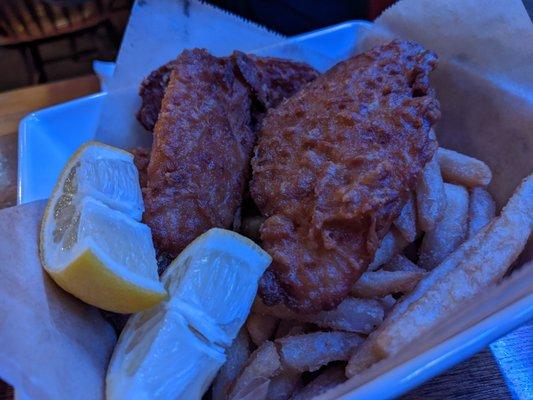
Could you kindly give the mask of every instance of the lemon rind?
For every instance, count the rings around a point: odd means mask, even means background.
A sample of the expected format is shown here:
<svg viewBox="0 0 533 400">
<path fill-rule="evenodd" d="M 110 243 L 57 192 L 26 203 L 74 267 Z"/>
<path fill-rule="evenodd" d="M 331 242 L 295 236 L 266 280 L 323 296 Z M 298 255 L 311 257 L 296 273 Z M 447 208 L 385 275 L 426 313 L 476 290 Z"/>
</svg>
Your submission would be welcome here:
<svg viewBox="0 0 533 400">
<path fill-rule="evenodd" d="M 90 249 L 85 249 L 67 267 L 59 271 L 50 270 L 45 264 L 45 268 L 57 284 L 69 293 L 74 293 L 78 298 L 91 305 L 110 311 L 121 313 L 132 313 L 147 309 L 167 298 L 167 294 L 162 285 L 159 290 L 153 290 L 145 285 L 139 285 L 129 280 L 124 279 L 113 271 Z M 102 293 L 107 294 L 102 297 Z"/>
<path fill-rule="evenodd" d="M 157 276 L 152 279 L 151 278 L 132 271 L 106 256 L 106 254 L 92 239 L 87 239 L 84 243 L 79 245 L 73 252 L 69 260 L 62 265 L 55 268 L 51 267 L 48 262 L 43 262 L 43 266 L 47 272 L 58 275 L 62 274 L 68 268 L 81 257 L 88 252 L 92 253 L 99 263 L 105 267 L 109 272 L 118 276 L 125 282 L 131 285 L 140 287 L 147 291 L 158 292 L 165 291 L 162 283 Z"/>
</svg>

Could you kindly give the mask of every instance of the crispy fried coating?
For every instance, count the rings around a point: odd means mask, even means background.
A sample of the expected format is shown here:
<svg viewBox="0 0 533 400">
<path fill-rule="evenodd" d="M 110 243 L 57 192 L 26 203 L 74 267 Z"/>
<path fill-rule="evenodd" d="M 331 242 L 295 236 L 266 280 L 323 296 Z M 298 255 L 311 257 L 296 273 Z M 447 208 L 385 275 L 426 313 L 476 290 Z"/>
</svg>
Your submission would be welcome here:
<svg viewBox="0 0 533 400">
<path fill-rule="evenodd" d="M 151 227 L 158 254 L 165 254 L 166 258 L 175 256 L 198 235 L 213 227 L 238 228 L 243 191 L 250 173 L 250 158 L 255 139 L 256 122 L 252 116 L 255 111 L 264 113 L 266 108 L 276 104 L 292 94 L 318 75 L 315 71 L 307 65 L 279 59 L 250 56 L 241 53 L 225 58 L 214 57 L 204 50 L 193 50 L 182 53 L 177 59 L 155 71 L 143 83 L 144 90 L 143 105 L 139 113 L 145 117 L 156 115 L 157 121 L 154 131 L 154 141 L 151 156 L 144 150 L 137 149 L 134 153 L 136 164 L 139 168 L 146 210 L 143 219 Z M 165 91 L 161 105 L 156 104 L 161 90 Z M 264 101 L 258 99 L 255 90 L 261 90 Z M 161 83 L 170 74 L 168 85 Z M 287 72 L 283 73 L 280 68 L 286 68 Z M 237 66 L 237 58 L 242 67 Z"/>
<path fill-rule="evenodd" d="M 169 81 L 171 72 L 176 64 L 176 60 L 173 60 L 151 72 L 149 76 L 144 79 L 139 88 L 139 93 L 142 102 L 141 107 L 137 113 L 136 116 L 139 122 L 149 131 L 153 131 L 161 106 L 165 91 Z"/>
<path fill-rule="evenodd" d="M 288 98 L 302 88 L 305 84 L 314 80 L 318 77 L 318 72 L 307 64 L 273 57 L 262 57 L 251 54 L 246 54 L 236 50 L 231 56 L 234 63 L 242 80 L 248 84 L 258 108 L 258 112 L 264 112 L 271 108 L 277 107 L 284 99 Z"/>
<path fill-rule="evenodd" d="M 230 61 L 212 56 L 204 50 L 183 51 L 176 60 L 154 130 L 154 140 L 147 172 L 147 185 L 144 191 L 145 211 L 143 219 L 151 228 L 154 241 L 158 250 L 175 256 L 196 237 L 212 227 L 228 228 L 232 226 L 235 215 L 241 202 L 249 167 L 249 161 L 255 138 L 250 126 L 250 114 L 251 100 L 246 86 L 236 78 Z"/>
<path fill-rule="evenodd" d="M 134 157 L 134 163 L 139 173 L 139 181 L 141 189 L 145 188 L 147 184 L 147 170 L 150 159 L 150 149 L 141 147 L 139 147 L 130 150 Z"/>
<path fill-rule="evenodd" d="M 429 131 L 440 116 L 439 106 L 429 85 L 428 74 L 436 65 L 436 56 L 413 42 L 395 41 L 340 63 L 276 108 L 269 111 L 263 123 L 253 161 L 252 197 L 263 214 L 268 217 L 261 229 L 262 246 L 273 256 L 273 262 L 261 283 L 261 295 L 268 305 L 281 301 L 291 308 L 303 312 L 314 312 L 334 308 L 348 295 L 351 286 L 367 268 L 381 240 L 400 211 L 424 166 L 436 151 L 436 142 L 429 137 Z"/>
<path fill-rule="evenodd" d="M 235 51 L 231 56 L 231 60 L 238 78 L 249 87 L 253 100 L 253 117 L 259 122 L 267 109 L 277 106 L 282 100 L 291 96 L 307 83 L 313 80 L 318 76 L 318 72 L 307 64 L 273 57 L 262 57 Z M 150 73 L 141 84 L 139 92 L 142 103 L 136 116 L 139 121 L 147 130 L 152 131 L 156 123 L 164 93 L 169 81 L 172 70 L 176 68 L 177 62 L 173 60 Z"/>
</svg>

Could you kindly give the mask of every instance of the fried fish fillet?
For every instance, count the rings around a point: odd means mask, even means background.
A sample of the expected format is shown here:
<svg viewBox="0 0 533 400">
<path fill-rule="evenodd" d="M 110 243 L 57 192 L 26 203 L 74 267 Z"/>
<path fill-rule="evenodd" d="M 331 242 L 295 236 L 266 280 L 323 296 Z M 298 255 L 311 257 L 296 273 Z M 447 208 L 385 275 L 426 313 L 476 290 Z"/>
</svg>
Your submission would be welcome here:
<svg viewBox="0 0 533 400">
<path fill-rule="evenodd" d="M 250 126 L 250 112 L 251 102 L 247 87 L 235 77 L 231 62 L 226 58 L 216 58 L 205 50 L 185 51 L 176 59 L 164 97 L 154 131 L 154 140 L 147 170 L 147 182 L 144 191 L 145 211 L 143 219 L 151 228 L 154 241 L 159 251 L 175 256 L 196 237 L 212 227 L 230 228 L 241 201 L 248 172 L 249 161 L 255 138 Z"/>
<path fill-rule="evenodd" d="M 254 119 L 259 123 L 268 109 L 276 107 L 285 99 L 290 97 L 308 83 L 316 79 L 319 73 L 307 64 L 273 57 L 262 57 L 251 54 L 246 54 L 236 50 L 231 57 L 235 65 L 237 73 L 248 86 L 251 92 L 254 101 L 252 111 Z"/>
<path fill-rule="evenodd" d="M 171 73 L 177 63 L 173 60 L 151 72 L 142 82 L 139 89 L 139 94 L 142 101 L 141 107 L 136 114 L 138 121 L 149 131 L 153 131 L 161 106 L 165 91 L 169 81 Z"/>
<path fill-rule="evenodd" d="M 436 151 L 437 143 L 429 137 L 429 132 L 440 116 L 439 105 L 429 84 L 428 74 L 436 67 L 436 56 L 413 42 L 395 41 L 338 64 L 276 108 L 269 111 L 260 130 L 256 154 L 252 161 L 253 171 L 251 194 L 260 210 L 267 218 L 261 229 L 262 246 L 273 258 L 273 263 L 261 281 L 261 296 L 270 305 L 282 301 L 291 308 L 303 312 L 315 312 L 334 308 L 348 295 L 351 286 L 366 269 L 383 237 L 400 211 L 424 166 Z"/>
<path fill-rule="evenodd" d="M 235 51 L 230 57 L 234 67 L 234 71 L 242 82 L 247 85 L 252 95 L 253 103 L 252 112 L 255 119 L 260 121 L 267 109 L 277 106 L 284 99 L 289 97 L 297 91 L 305 84 L 313 80 L 318 76 L 318 72 L 307 64 L 273 57 L 262 57 Z M 178 66 L 175 59 L 152 72 L 143 81 L 140 86 L 139 92 L 142 102 L 141 107 L 137 113 L 137 119 L 147 130 L 152 131 L 156 123 L 164 93 L 169 81 L 172 70 Z"/>
<path fill-rule="evenodd" d="M 231 228 L 237 225 L 240 217 L 239 209 L 250 172 L 250 159 L 256 136 L 252 112 L 259 109 L 264 110 L 291 95 L 303 85 L 317 76 L 316 71 L 307 65 L 273 58 L 264 59 L 242 54 L 224 58 L 214 57 L 204 50 L 184 51 L 173 63 L 154 130 L 154 140 L 148 164 L 148 152 L 144 150 L 135 150 L 135 161 L 140 171 L 141 183 L 146 210 L 142 220 L 151 227 L 158 254 L 164 254 L 165 258 L 174 257 L 197 236 L 213 227 Z M 157 96 L 153 93 L 145 99 L 144 110 L 156 108 Z M 166 70 L 162 67 L 150 75 L 162 77 Z M 261 90 L 264 101 L 256 99 L 255 90 Z M 237 57 L 244 66 L 241 73 L 236 62 Z M 153 83 L 150 87 L 158 89 L 164 85 Z M 280 71 L 281 66 L 288 69 L 284 74 Z"/>
</svg>

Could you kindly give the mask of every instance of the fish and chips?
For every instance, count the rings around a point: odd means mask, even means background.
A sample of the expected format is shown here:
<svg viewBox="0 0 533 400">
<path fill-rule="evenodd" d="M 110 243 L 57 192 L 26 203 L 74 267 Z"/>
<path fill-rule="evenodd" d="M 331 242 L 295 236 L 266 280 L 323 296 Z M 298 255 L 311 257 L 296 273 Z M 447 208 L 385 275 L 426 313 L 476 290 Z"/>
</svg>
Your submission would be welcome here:
<svg viewBox="0 0 533 400">
<path fill-rule="evenodd" d="M 438 147 L 434 126 L 440 117 L 439 104 L 429 83 L 429 74 L 437 65 L 437 56 L 412 42 L 395 41 L 344 61 L 321 75 L 304 64 L 235 52 L 228 58 L 215 57 L 202 50 L 186 51 L 175 60 L 154 71 L 141 85 L 142 106 L 137 118 L 154 136 L 153 149 L 134 152 L 147 207 L 144 220 L 152 229 L 157 252 L 174 256 L 193 238 L 210 227 L 232 228 L 258 242 L 274 259 L 261 280 L 259 294 L 211 389 L 212 399 L 302 399 L 318 395 L 385 358 L 390 357 L 451 314 L 455 308 L 501 278 L 522 249 L 531 231 L 533 208 L 532 177 L 525 180 L 497 219 L 495 202 L 486 188 L 493 176 L 486 163 L 458 152 Z"/>
<path fill-rule="evenodd" d="M 110 214 L 93 236 L 108 234 L 127 218 L 111 209 L 124 206 L 125 188 L 136 195 L 130 225 L 142 233 L 149 250 L 150 279 L 160 286 L 155 307 L 106 308 L 113 311 L 135 311 L 123 330 L 108 371 L 107 394 L 109 399 L 137 398 L 160 387 L 164 397 L 201 397 L 208 391 L 212 400 L 268 400 L 303 399 L 318 395 L 394 355 L 452 316 L 458 308 L 501 280 L 525 246 L 533 228 L 533 174 L 524 179 L 500 214 L 487 188 L 493 176 L 487 163 L 438 145 L 439 102 L 430 82 L 430 74 L 438 65 L 437 55 L 414 42 L 395 40 L 341 62 L 322 74 L 304 63 L 237 52 L 223 58 L 202 49 L 189 49 L 148 75 L 140 85 L 141 106 L 136 117 L 154 139 L 151 148 L 132 149 L 132 154 L 97 144 L 89 145 L 101 151 L 72 164 L 58 185 L 62 195 L 53 209 L 58 225 L 50 238 L 60 237 L 63 251 L 89 224 L 79 225 L 76 206 Z M 114 154 L 105 174 L 97 174 L 103 150 Z M 105 194 L 98 200 L 79 200 L 97 192 L 84 189 L 86 181 Z M 127 257 L 109 261 L 110 271 L 121 271 L 118 261 L 140 264 Z M 176 376 L 168 366 L 187 360 L 192 369 L 180 368 Z M 106 240 L 104 248 L 114 255 L 113 240 Z M 165 353 L 155 345 L 164 342 L 172 349 Z M 137 251 L 134 239 L 119 238 Z M 127 178 L 122 179 L 120 168 L 127 168 Z M 145 377 L 164 367 L 157 377 Z"/>
</svg>

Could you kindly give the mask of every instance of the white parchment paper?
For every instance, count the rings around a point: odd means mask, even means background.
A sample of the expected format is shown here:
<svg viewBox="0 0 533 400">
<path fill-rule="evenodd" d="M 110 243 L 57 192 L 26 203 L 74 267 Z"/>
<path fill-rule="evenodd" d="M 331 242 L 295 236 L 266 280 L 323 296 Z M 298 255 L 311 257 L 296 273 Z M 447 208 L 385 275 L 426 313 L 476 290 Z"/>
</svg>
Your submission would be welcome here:
<svg viewBox="0 0 533 400">
<path fill-rule="evenodd" d="M 38 233 L 45 202 L 38 201 L 0 211 L 0 377 L 14 387 L 18 397 L 43 400 L 50 399 L 103 399 L 105 371 L 116 339 L 114 330 L 102 317 L 98 310 L 78 300 L 58 287 L 48 276 L 41 266 L 38 254 Z"/>
</svg>

